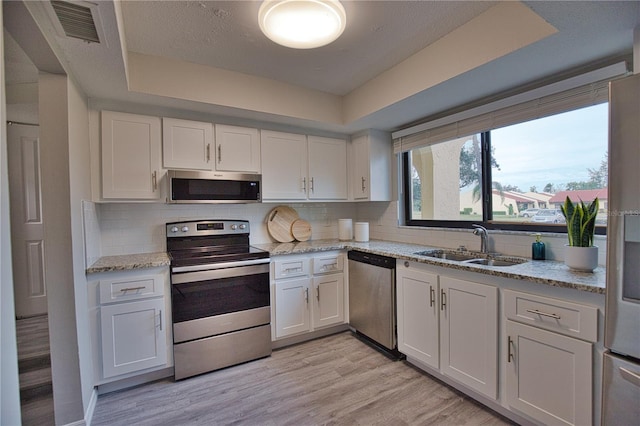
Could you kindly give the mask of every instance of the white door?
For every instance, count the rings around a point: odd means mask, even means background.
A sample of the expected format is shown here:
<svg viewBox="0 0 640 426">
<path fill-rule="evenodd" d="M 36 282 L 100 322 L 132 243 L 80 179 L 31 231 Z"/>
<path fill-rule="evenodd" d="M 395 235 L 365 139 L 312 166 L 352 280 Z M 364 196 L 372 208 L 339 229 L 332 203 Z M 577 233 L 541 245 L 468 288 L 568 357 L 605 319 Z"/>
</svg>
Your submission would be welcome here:
<svg viewBox="0 0 640 426">
<path fill-rule="evenodd" d="M 335 324 L 340 324 L 344 322 L 344 274 L 331 274 L 313 278 L 314 306 L 314 319 L 313 323 L 314 327 L 322 327 Z"/>
<path fill-rule="evenodd" d="M 8 161 L 10 200 L 13 268 L 16 316 L 20 318 L 47 313 L 47 297 L 44 264 L 44 231 L 43 227 L 40 164 L 39 126 L 12 125 L 7 127 L 8 139 Z"/>
<path fill-rule="evenodd" d="M 347 186 L 347 161 L 346 161 L 347 149 L 346 140 L 326 138 L 314 136 L 308 136 L 309 188 L 308 194 L 310 199 L 321 199 L 330 200 L 347 199 L 348 195 Z"/>
<path fill-rule="evenodd" d="M 436 369 L 439 369 L 439 322 L 440 308 L 438 302 L 438 275 L 419 270 L 400 266 L 397 270 L 397 320 L 398 348 L 400 352 L 415 358 Z"/>
<path fill-rule="evenodd" d="M 164 298 L 156 298 L 147 300 L 101 306 L 101 326 L 103 365 L 103 374 L 105 378 L 166 364 L 167 360 L 166 335 L 165 328 L 167 319 L 163 318 Z"/>
<path fill-rule="evenodd" d="M 261 131 L 261 160 L 262 168 L 263 200 L 284 199 L 306 200 L 309 182 L 307 180 L 307 141 L 305 135 L 292 134 L 268 131 Z"/>
<path fill-rule="evenodd" d="M 498 343 L 497 339 L 498 319 L 498 289 L 492 286 L 440 276 L 440 299 L 441 349 L 440 356 L 442 372 L 475 390 L 493 399 L 497 399 L 498 373 Z"/>
<path fill-rule="evenodd" d="M 280 281 L 276 281 L 275 286 L 275 301 L 276 311 L 275 315 L 276 331 L 276 337 L 280 338 L 310 330 L 309 290 L 310 278 L 300 278 Z"/>
</svg>

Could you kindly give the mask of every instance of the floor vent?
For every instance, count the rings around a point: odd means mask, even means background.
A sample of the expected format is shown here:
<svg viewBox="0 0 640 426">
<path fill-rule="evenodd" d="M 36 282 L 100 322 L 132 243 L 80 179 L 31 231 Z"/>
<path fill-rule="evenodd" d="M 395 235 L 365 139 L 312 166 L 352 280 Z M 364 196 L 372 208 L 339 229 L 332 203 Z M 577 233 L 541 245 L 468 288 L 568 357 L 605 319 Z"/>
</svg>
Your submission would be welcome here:
<svg viewBox="0 0 640 426">
<path fill-rule="evenodd" d="M 90 3 L 61 1 L 59 0 L 52 0 L 51 4 L 66 36 L 79 39 L 91 43 L 101 43 L 96 26 L 94 17 L 94 13 L 97 13 L 97 8 L 90 6 L 96 6 Z"/>
</svg>

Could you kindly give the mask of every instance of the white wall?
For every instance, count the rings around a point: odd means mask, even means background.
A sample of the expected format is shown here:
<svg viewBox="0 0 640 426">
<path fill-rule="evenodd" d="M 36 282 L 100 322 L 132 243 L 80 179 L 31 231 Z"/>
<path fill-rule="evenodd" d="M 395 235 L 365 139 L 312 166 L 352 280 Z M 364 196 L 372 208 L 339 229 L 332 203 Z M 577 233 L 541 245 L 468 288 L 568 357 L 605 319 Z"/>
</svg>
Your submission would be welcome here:
<svg viewBox="0 0 640 426">
<path fill-rule="evenodd" d="M 100 236 L 88 234 L 88 238 L 95 242 L 97 238 L 101 238 L 101 256 L 166 251 L 166 238 L 165 223 L 175 221 L 202 219 L 241 219 L 250 221 L 250 243 L 255 244 L 276 242 L 269 236 L 266 224 L 268 213 L 282 203 L 266 203 L 226 205 L 220 204 L 194 205 L 179 205 L 131 203 L 96 204 Z M 356 208 L 354 203 L 296 203 L 288 205 L 295 209 L 301 218 L 310 222 L 312 227 L 312 239 L 338 238 L 338 229 L 337 222 L 339 218 L 355 218 Z"/>
<path fill-rule="evenodd" d="M 68 424 L 83 420 L 84 414 L 82 399 L 79 359 L 79 341 L 76 328 L 77 323 L 75 301 L 73 253 L 72 240 L 72 216 L 70 202 L 69 134 L 68 89 L 66 76 L 41 73 L 39 80 L 39 111 L 41 140 L 43 212 L 45 220 L 45 266 L 47 273 L 49 329 L 55 418 L 56 424 Z"/>
<path fill-rule="evenodd" d="M 76 327 L 78 351 L 78 365 L 79 369 L 83 412 L 85 416 L 91 416 L 95 395 L 94 391 L 93 364 L 88 306 L 88 285 L 85 273 L 86 268 L 85 259 L 85 243 L 83 223 L 83 217 L 85 206 L 84 200 L 91 200 L 91 184 L 88 109 L 86 97 L 70 78 L 67 85 L 68 101 L 69 157 L 70 207 L 73 272 L 73 283 L 75 302 Z"/>
<path fill-rule="evenodd" d="M 4 59 L 4 49 L 3 32 L 0 32 L 0 89 L 0 142 L 0 349 L 0 425 L 19 425 L 21 421 L 16 336 L 12 269 L 8 185 L 7 160 L 6 113 Z M 2 7 L 0 7 L 0 22 L 2 22 Z"/>
</svg>

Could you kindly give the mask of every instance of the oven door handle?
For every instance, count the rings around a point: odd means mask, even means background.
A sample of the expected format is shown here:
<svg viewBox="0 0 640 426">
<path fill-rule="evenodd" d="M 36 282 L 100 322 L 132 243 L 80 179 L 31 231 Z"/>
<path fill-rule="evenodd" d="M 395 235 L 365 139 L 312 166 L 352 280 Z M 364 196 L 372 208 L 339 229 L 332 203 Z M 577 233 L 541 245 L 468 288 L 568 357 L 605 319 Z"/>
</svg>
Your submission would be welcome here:
<svg viewBox="0 0 640 426">
<path fill-rule="evenodd" d="M 171 275 L 171 281 L 173 285 L 180 284 L 219 279 L 228 278 L 259 274 L 263 273 L 268 274 L 269 272 L 269 264 L 267 263 L 236 267 L 232 268 L 216 269 L 203 271 L 189 272 Z"/>
<path fill-rule="evenodd" d="M 197 265 L 178 267 L 173 267 L 171 271 L 173 273 L 192 272 L 209 270 L 213 270 L 230 268 L 253 265 L 266 264 L 270 263 L 270 258 L 261 258 L 259 259 L 255 259 L 243 261 L 224 262 L 212 264 L 201 265 Z"/>
</svg>

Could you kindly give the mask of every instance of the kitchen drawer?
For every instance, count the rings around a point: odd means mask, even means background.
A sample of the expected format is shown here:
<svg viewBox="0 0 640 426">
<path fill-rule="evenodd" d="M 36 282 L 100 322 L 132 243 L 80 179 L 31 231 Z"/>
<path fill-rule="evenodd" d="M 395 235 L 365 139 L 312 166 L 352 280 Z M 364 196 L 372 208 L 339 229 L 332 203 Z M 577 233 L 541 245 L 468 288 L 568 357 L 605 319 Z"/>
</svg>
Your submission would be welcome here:
<svg viewBox="0 0 640 426">
<path fill-rule="evenodd" d="M 579 304 L 564 300 L 545 297 L 532 294 L 508 290 L 503 291 L 504 298 L 505 314 L 508 319 L 592 342 L 597 342 L 597 321 L 598 311 L 597 307 Z"/>
<path fill-rule="evenodd" d="M 145 275 L 114 278 L 112 279 L 101 279 L 99 283 L 100 303 L 104 304 L 123 301 L 143 299 L 153 297 L 162 296 L 164 293 L 164 276 L 161 274 Z"/>
<path fill-rule="evenodd" d="M 291 277 L 308 276 L 310 269 L 310 259 L 307 257 L 285 257 L 283 258 L 277 258 L 273 261 L 274 271 L 274 279 L 279 279 Z"/>
<path fill-rule="evenodd" d="M 313 275 L 328 273 L 339 272 L 343 271 L 344 267 L 344 255 L 341 253 L 333 253 L 331 254 L 314 256 L 313 261 Z"/>
</svg>

